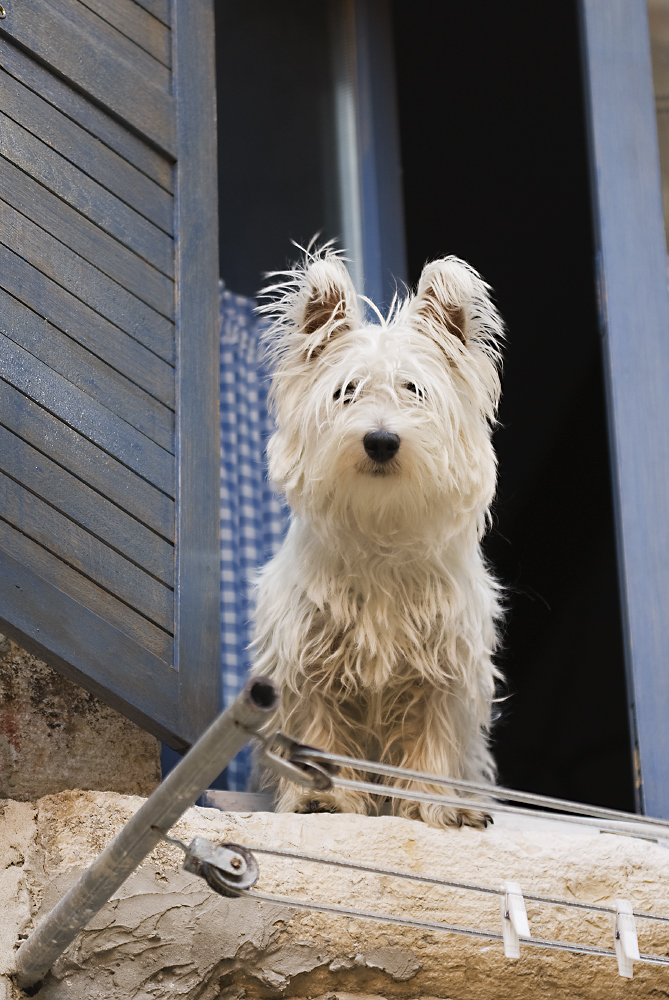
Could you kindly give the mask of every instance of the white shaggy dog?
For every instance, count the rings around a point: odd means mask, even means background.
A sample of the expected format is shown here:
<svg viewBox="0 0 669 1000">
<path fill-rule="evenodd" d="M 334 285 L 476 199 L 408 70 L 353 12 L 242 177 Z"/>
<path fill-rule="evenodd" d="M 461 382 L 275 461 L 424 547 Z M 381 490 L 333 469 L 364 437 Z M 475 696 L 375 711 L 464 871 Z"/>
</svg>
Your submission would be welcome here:
<svg viewBox="0 0 669 1000">
<path fill-rule="evenodd" d="M 284 692 L 278 724 L 292 736 L 321 749 L 457 778 L 493 781 L 495 768 L 487 745 L 497 668 L 493 665 L 499 592 L 479 549 L 496 484 L 496 462 L 490 438 L 500 391 L 498 370 L 502 324 L 480 275 L 454 256 L 426 264 L 416 292 L 394 307 L 385 321 L 375 308 L 375 323 L 366 322 L 343 261 L 328 246 L 313 254 L 270 289 L 272 324 L 267 337 L 274 365 L 271 400 L 278 427 L 269 444 L 270 476 L 291 505 L 292 517 L 286 541 L 260 577 L 256 622 L 256 672 L 271 676 Z M 278 804 L 280 811 L 375 811 L 370 796 L 340 788 L 315 795 L 281 781 Z M 484 815 L 459 809 L 454 792 L 445 806 L 394 801 L 396 813 L 437 825 L 484 824 Z"/>
</svg>

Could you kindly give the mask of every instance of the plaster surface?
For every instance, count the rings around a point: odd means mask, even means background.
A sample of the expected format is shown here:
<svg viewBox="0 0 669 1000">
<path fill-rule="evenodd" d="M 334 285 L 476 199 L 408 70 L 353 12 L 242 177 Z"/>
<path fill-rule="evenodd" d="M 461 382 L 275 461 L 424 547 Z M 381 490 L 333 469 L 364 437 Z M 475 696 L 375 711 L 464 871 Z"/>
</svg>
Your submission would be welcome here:
<svg viewBox="0 0 669 1000">
<path fill-rule="evenodd" d="M 0 796 L 26 801 L 69 788 L 110 790 L 123 793 L 148 795 L 160 781 L 160 744 L 155 738 L 6 638 L 0 635 Z"/>
<path fill-rule="evenodd" d="M 218 897 L 203 881 L 180 870 L 181 851 L 162 843 L 91 922 L 58 962 L 35 995 L 45 1000 L 104 998 L 213 1000 L 270 997 L 363 1000 L 367 997 L 441 998 L 447 1000 L 520 1000 L 541 995 L 600 1000 L 669 996 L 669 968 L 637 964 L 633 981 L 620 979 L 615 960 L 522 946 L 519 961 L 505 959 L 500 942 L 309 912 L 269 903 Z M 434 830 L 420 823 L 392 817 L 233 813 L 194 807 L 172 831 L 186 841 L 197 835 L 218 841 L 280 846 L 493 886 L 511 878 L 530 891 L 593 902 L 612 903 L 618 895 L 630 899 L 635 908 L 669 914 L 669 850 L 653 842 L 556 826 L 515 828 L 507 823 L 486 830 Z M 8 978 L 15 936 L 49 910 L 143 800 L 137 797 L 91 791 L 62 793 L 29 803 L 5 803 L 0 859 L 2 893 L 3 989 L 13 989 Z M 258 854 L 261 874 L 258 890 L 334 904 L 500 931 L 499 896 L 430 886 Z M 533 936 L 613 947 L 612 917 L 528 902 L 528 914 Z M 669 925 L 637 920 L 641 951 L 669 955 Z M 6 994 L 15 1000 L 23 995 L 15 990 Z"/>
</svg>

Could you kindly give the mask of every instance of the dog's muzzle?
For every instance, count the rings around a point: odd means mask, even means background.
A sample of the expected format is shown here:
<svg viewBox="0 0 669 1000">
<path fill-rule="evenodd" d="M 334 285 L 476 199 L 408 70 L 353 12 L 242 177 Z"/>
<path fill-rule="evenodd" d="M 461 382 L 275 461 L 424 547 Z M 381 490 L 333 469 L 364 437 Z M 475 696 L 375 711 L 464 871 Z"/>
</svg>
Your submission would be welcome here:
<svg viewBox="0 0 669 1000">
<path fill-rule="evenodd" d="M 376 462 L 381 463 L 385 463 L 394 458 L 398 451 L 400 446 L 400 438 L 397 434 L 384 430 L 377 430 L 366 434 L 363 440 L 363 444 L 366 452 L 369 457 Z"/>
</svg>

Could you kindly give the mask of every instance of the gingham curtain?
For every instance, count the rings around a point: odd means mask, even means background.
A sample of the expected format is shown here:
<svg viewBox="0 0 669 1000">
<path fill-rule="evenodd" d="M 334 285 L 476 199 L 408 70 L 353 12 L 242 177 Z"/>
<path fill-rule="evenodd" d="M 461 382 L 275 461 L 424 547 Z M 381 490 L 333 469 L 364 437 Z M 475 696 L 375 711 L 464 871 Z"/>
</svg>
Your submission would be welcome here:
<svg viewBox="0 0 669 1000">
<path fill-rule="evenodd" d="M 256 572 L 277 550 L 283 538 L 287 524 L 287 513 L 268 484 L 265 449 L 272 427 L 266 404 L 268 381 L 259 338 L 263 323 L 254 315 L 254 301 L 230 293 L 221 281 L 219 290 L 221 323 L 220 354 L 221 450 L 221 489 L 220 500 L 222 684 L 224 705 L 228 704 L 243 687 L 251 662 L 248 646 L 252 638 L 253 586 Z M 227 768 L 227 785 L 230 790 L 244 790 L 250 771 L 249 752 L 245 750 Z"/>
</svg>

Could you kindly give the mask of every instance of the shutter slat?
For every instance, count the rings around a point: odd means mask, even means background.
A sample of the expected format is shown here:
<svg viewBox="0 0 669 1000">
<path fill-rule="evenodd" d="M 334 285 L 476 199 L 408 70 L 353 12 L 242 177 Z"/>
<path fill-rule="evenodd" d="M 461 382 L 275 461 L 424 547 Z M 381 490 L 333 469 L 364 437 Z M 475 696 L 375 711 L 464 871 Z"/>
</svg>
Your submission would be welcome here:
<svg viewBox="0 0 669 1000">
<path fill-rule="evenodd" d="M 173 500 L 139 477 L 77 432 L 0 378 L 0 419 L 3 425 L 67 470 L 97 493 L 101 499 L 105 497 L 172 544 L 175 532 Z"/>
<path fill-rule="evenodd" d="M 79 0 L 48 0 L 49 7 L 60 15 L 78 31 L 82 32 L 88 39 L 89 46 L 110 56 L 118 66 L 126 64 L 143 77 L 143 82 L 168 93 L 171 85 L 171 74 L 168 68 L 125 34 L 118 30 L 111 22 L 101 17 L 92 9 L 93 4 L 84 3 Z"/>
<path fill-rule="evenodd" d="M 174 285 L 172 281 L 100 229 L 8 161 L 0 157 L 0 197 L 97 268 L 169 320 L 174 318 Z"/>
<path fill-rule="evenodd" d="M 170 629 L 173 619 L 173 592 L 40 499 L 16 482 L 0 472 L 0 509 L 4 520 L 109 592 L 127 602 L 152 621 L 166 630 Z"/>
<path fill-rule="evenodd" d="M 162 22 L 132 0 L 82 0 L 85 5 L 149 53 L 168 68 L 171 64 L 171 32 Z"/>
<path fill-rule="evenodd" d="M 165 335 L 172 326 L 165 320 L 166 330 L 140 330 L 145 340 L 135 339 L 112 324 L 5 246 L 0 244 L 0 270 L 3 286 L 16 297 L 26 301 L 40 314 L 150 393 L 168 405 L 173 405 L 174 373 L 169 363 L 174 347 Z"/>
<path fill-rule="evenodd" d="M 10 74 L 97 138 L 170 193 L 174 190 L 173 168 L 168 160 L 79 92 L 54 75 L 15 46 L 0 36 L 0 64 Z"/>
<path fill-rule="evenodd" d="M 11 622 L 23 645 L 42 646 L 42 657 L 52 663 L 54 655 L 66 661 L 58 666 L 69 675 L 68 666 L 77 665 L 81 675 L 74 678 L 91 690 L 91 684 L 104 684 L 104 691 L 115 690 L 128 704 L 142 706 L 150 719 L 152 701 L 154 718 L 170 720 L 177 702 L 175 688 L 178 682 L 178 672 L 170 666 L 173 644 L 171 637 L 153 626 L 4 522 L 0 520 L 0 598 L 4 619 Z M 115 650 L 114 677 L 109 676 L 108 651 Z M 166 704 L 156 704 L 155 690 L 166 690 Z"/>
<path fill-rule="evenodd" d="M 57 589 L 62 591 L 92 610 L 98 616 L 135 639 L 157 656 L 170 662 L 173 651 L 173 637 L 87 578 L 0 517 L 0 565 L 3 552 L 22 563 Z M 90 642 L 95 643 L 95 633 L 92 633 Z"/>
<path fill-rule="evenodd" d="M 63 244 L 5 202 L 0 199 L 0 241 L 7 247 L 18 247 L 21 258 L 65 289 L 70 288 L 74 290 L 77 297 L 124 332 L 138 339 L 138 331 L 152 330 L 157 324 L 163 325 L 166 321 L 134 296 L 70 250 Z"/>
<path fill-rule="evenodd" d="M 168 451 L 173 449 L 174 417 L 172 411 L 148 395 L 142 390 L 23 305 L 0 289 L 0 328 L 13 343 L 20 346 L 80 389 Z"/>
<path fill-rule="evenodd" d="M 174 547 L 104 498 L 17 436 L 0 425 L 0 470 L 25 486 L 37 496 L 71 519 L 82 528 L 96 536 L 169 587 L 173 584 Z"/>
<path fill-rule="evenodd" d="M 170 26 L 171 22 L 171 13 L 170 0 L 136 0 L 137 4 L 146 10 L 150 12 L 166 26 Z"/>
<path fill-rule="evenodd" d="M 174 497 L 175 479 L 174 456 L 160 447 L 74 386 L 66 379 L 0 334 L 0 376 L 15 387 L 113 456 L 119 461 L 156 486 L 169 496 Z"/>
<path fill-rule="evenodd" d="M 0 113 L 0 155 L 4 156 L 107 232 L 169 277 L 173 277 L 173 259 L 174 247 L 172 238 L 105 189 L 99 184 L 11 119 Z"/>
<path fill-rule="evenodd" d="M 170 73 L 100 19 L 78 4 L 59 4 L 61 11 L 55 9 L 55 4 L 46 0 L 22 0 L 10 8 L 1 30 L 37 56 L 100 103 L 124 119 L 171 155 L 175 152 L 174 102 L 167 89 L 170 84 Z M 126 60 L 128 45 L 145 57 Z M 154 78 L 147 75 L 146 59 L 157 66 Z M 70 16 L 63 16 L 63 10 L 67 11 Z"/>
<path fill-rule="evenodd" d="M 92 178 L 165 232 L 171 235 L 173 231 L 173 199 L 171 195 L 116 153 L 6 73 L 0 70 L 0 106 L 6 115 Z"/>
</svg>

